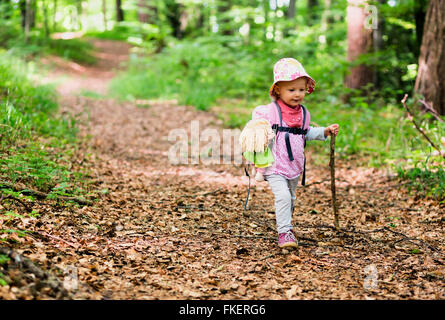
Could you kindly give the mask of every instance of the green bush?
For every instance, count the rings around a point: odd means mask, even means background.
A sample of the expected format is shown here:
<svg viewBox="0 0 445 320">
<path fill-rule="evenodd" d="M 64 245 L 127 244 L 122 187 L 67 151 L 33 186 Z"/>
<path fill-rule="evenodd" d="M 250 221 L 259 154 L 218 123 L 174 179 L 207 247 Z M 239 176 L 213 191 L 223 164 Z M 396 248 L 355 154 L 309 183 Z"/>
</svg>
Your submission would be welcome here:
<svg viewBox="0 0 445 320">
<path fill-rule="evenodd" d="M 422 168 L 418 166 L 422 163 L 416 163 L 415 167 L 410 169 L 406 169 L 399 166 L 397 169 L 398 176 L 402 179 L 408 181 L 407 185 L 409 190 L 415 190 L 417 194 L 434 198 L 441 201 L 445 201 L 445 171 L 443 167 L 439 167 L 435 166 L 429 167 L 424 163 Z"/>
</svg>

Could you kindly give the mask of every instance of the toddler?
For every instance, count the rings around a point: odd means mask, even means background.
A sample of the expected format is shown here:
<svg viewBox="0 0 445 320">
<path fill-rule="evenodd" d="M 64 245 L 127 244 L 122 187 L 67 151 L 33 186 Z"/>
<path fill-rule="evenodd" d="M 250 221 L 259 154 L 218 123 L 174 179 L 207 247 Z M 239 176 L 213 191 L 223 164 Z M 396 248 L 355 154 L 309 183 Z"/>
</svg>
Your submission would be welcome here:
<svg viewBox="0 0 445 320">
<path fill-rule="evenodd" d="M 294 247 L 298 246 L 291 222 L 298 180 L 302 175 L 302 184 L 305 184 L 305 162 L 304 149 L 306 140 L 326 140 L 328 135 L 337 135 L 339 128 L 339 124 L 334 124 L 327 127 L 310 127 L 310 113 L 302 104 L 306 94 L 312 93 L 315 87 L 315 82 L 306 72 L 301 63 L 292 58 L 285 58 L 278 61 L 274 67 L 274 81 L 269 91 L 273 103 L 256 107 L 252 114 L 252 119 L 264 119 L 268 121 L 275 132 L 275 137 L 268 145 L 275 159 L 271 166 L 264 168 L 257 168 L 256 180 L 260 181 L 264 179 L 268 182 L 275 197 L 276 220 L 278 235 L 278 244 L 280 248 Z"/>
</svg>

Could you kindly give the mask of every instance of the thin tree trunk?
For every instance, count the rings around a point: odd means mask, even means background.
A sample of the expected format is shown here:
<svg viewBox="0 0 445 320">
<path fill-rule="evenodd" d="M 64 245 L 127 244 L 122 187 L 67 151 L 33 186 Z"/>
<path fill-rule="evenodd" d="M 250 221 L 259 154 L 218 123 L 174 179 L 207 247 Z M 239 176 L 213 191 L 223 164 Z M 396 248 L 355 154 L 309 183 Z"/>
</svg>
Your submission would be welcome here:
<svg viewBox="0 0 445 320">
<path fill-rule="evenodd" d="M 178 39 L 181 39 L 185 32 L 189 23 L 189 15 L 185 9 L 186 8 L 182 5 L 179 6 L 180 10 L 179 25 L 178 35 Z"/>
<path fill-rule="evenodd" d="M 107 11 L 106 0 L 102 0 L 102 4 L 103 18 L 104 29 L 107 30 L 107 24 L 108 26 L 107 19 L 107 14 L 106 16 Z"/>
<path fill-rule="evenodd" d="M 181 20 L 181 11 L 185 10 L 182 4 L 175 1 L 168 1 L 165 3 L 166 7 L 166 16 L 169 24 L 172 28 L 173 30 L 172 34 L 178 39 L 182 39 L 181 23 L 180 18 Z"/>
<path fill-rule="evenodd" d="M 264 19 L 264 26 L 263 31 L 264 41 L 268 41 L 267 34 L 267 29 L 269 18 L 269 11 L 270 7 L 269 0 L 263 0 Z"/>
<path fill-rule="evenodd" d="M 28 43 L 29 38 L 30 24 L 30 1 L 32 0 L 26 0 L 25 3 L 25 43 Z"/>
<path fill-rule="evenodd" d="M 348 61 L 353 62 L 363 54 L 369 53 L 372 46 L 372 29 L 365 29 L 364 24 L 366 17 L 364 7 L 367 3 L 367 0 L 348 0 L 347 16 L 348 28 Z M 369 83 L 374 83 L 373 75 L 374 76 L 373 70 L 369 67 L 362 64 L 350 68 L 350 74 L 346 76 L 345 84 L 348 88 L 355 89 L 360 89 Z"/>
<path fill-rule="evenodd" d="M 416 31 L 416 36 L 418 47 L 416 54 L 417 58 L 420 54 L 420 50 L 422 43 L 423 34 L 426 15 L 426 11 L 428 6 L 428 0 L 419 0 L 414 3 L 415 8 L 414 17 L 415 15 Z"/>
<path fill-rule="evenodd" d="M 225 1 L 220 1 L 217 7 L 218 11 L 218 15 L 222 18 L 220 18 L 219 26 L 221 34 L 226 35 L 231 35 L 233 34 L 233 30 L 231 30 L 230 23 L 230 19 L 231 18 L 227 17 L 227 14 L 230 10 L 232 6 L 232 0 L 223 0 Z"/>
<path fill-rule="evenodd" d="M 203 30 L 205 28 L 204 23 L 205 25 L 205 7 L 202 3 L 198 8 L 197 10 L 198 12 L 198 16 L 196 24 L 196 28 L 199 30 Z"/>
<path fill-rule="evenodd" d="M 334 22 L 333 21 L 331 13 L 331 0 L 324 0 L 324 10 L 321 19 L 321 31 L 326 37 L 326 43 L 329 47 L 332 43 L 331 37 L 326 36 L 330 25 Z"/>
<path fill-rule="evenodd" d="M 154 0 L 138 0 L 138 19 L 140 22 L 145 23 L 156 24 L 157 8 L 156 4 L 153 5 Z"/>
<path fill-rule="evenodd" d="M 311 26 L 314 24 L 317 19 L 317 14 L 316 14 L 318 6 L 318 0 L 308 0 L 307 3 L 307 17 L 308 25 Z"/>
<path fill-rule="evenodd" d="M 445 115 L 445 0 L 431 0 L 427 11 L 420 55 L 418 73 L 415 85 L 415 91 L 425 96 L 426 102 L 430 103 L 437 112 L 441 115 Z"/>
<path fill-rule="evenodd" d="M 384 17 L 385 16 L 381 15 L 378 18 L 378 23 L 377 28 L 373 30 L 373 39 L 374 53 L 376 54 L 383 49 L 383 36 L 385 25 Z M 375 84 L 377 88 L 381 88 L 381 80 L 378 73 L 376 68 L 374 68 L 374 76 Z M 378 0 L 379 4 L 382 5 L 387 1 L 385 0 Z"/>
<path fill-rule="evenodd" d="M 29 17 L 30 23 L 29 21 L 30 29 L 35 28 L 35 20 L 37 8 L 36 0 L 30 0 L 29 5 Z"/>
<path fill-rule="evenodd" d="M 289 5 L 287 17 L 289 19 L 294 19 L 296 15 L 296 0 L 290 0 L 289 3 Z"/>
<path fill-rule="evenodd" d="M 323 25 L 327 26 L 333 23 L 334 21 L 332 17 L 331 10 L 332 0 L 324 0 L 324 12 L 322 18 L 322 27 Z"/>
<path fill-rule="evenodd" d="M 139 22 L 146 23 L 148 23 L 148 8 L 144 0 L 138 0 L 138 18 Z"/>
<path fill-rule="evenodd" d="M 49 38 L 49 34 L 48 17 L 48 11 L 46 3 L 42 3 L 43 12 L 44 26 L 45 37 L 48 39 Z"/>
<path fill-rule="evenodd" d="M 83 0 L 77 0 L 76 9 L 77 7 L 77 19 L 76 17 L 77 22 L 77 26 L 78 30 L 81 30 L 82 28 L 82 19 L 81 19 L 83 14 L 82 1 Z"/>
<path fill-rule="evenodd" d="M 54 5 L 53 20 L 53 32 L 57 31 L 56 30 L 57 24 L 56 20 L 57 8 L 57 4 L 58 4 L 57 0 L 54 0 Z"/>
<path fill-rule="evenodd" d="M 122 1 L 120 0 L 116 0 L 116 20 L 117 22 L 121 22 L 124 21 L 124 12 L 122 8 Z"/>
</svg>

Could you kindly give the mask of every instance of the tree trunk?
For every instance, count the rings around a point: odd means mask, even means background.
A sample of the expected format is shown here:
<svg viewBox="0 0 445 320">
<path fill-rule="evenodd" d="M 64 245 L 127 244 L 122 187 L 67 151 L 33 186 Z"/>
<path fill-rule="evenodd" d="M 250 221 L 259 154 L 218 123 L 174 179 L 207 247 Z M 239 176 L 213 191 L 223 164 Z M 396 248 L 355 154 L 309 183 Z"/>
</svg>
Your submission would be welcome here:
<svg viewBox="0 0 445 320">
<path fill-rule="evenodd" d="M 145 23 L 156 24 L 157 7 L 156 4 L 153 4 L 154 0 L 138 0 L 138 18 L 140 22 Z"/>
<path fill-rule="evenodd" d="M 25 0 L 25 20 L 24 24 L 25 36 L 25 43 L 28 43 L 29 38 L 30 24 L 30 16 L 31 18 L 30 11 L 30 4 L 31 0 Z"/>
<path fill-rule="evenodd" d="M 385 26 L 385 24 L 384 15 L 380 15 L 379 17 L 378 15 L 378 23 L 377 28 L 373 30 L 373 40 L 374 54 L 378 54 L 379 51 L 383 50 L 383 37 Z M 375 85 L 377 88 L 381 88 L 381 77 L 378 72 L 378 71 L 375 67 L 374 70 L 374 79 Z M 378 0 L 379 6 L 380 4 L 379 9 L 381 5 L 385 4 L 386 0 Z"/>
<path fill-rule="evenodd" d="M 29 3 L 29 19 L 30 29 L 35 28 L 35 20 L 36 16 L 37 6 L 36 0 L 30 0 Z"/>
<path fill-rule="evenodd" d="M 415 85 L 415 91 L 425 96 L 425 100 L 430 103 L 439 114 L 445 115 L 445 0 L 431 0 L 427 11 L 419 60 L 419 64 L 418 73 Z"/>
<path fill-rule="evenodd" d="M 57 7 L 57 0 L 54 0 L 54 5 L 53 20 L 53 32 L 57 31 L 56 30 L 57 25 L 56 21 Z"/>
<path fill-rule="evenodd" d="M 316 12 L 318 5 L 318 0 L 308 0 L 307 5 L 307 22 L 309 26 L 312 26 L 317 19 L 317 15 Z"/>
<path fill-rule="evenodd" d="M 372 46 L 372 29 L 366 29 L 364 25 L 366 18 L 364 7 L 367 3 L 367 0 L 348 0 L 347 16 L 348 28 L 347 36 L 348 38 L 348 61 L 353 62 L 363 54 L 369 53 Z M 350 74 L 346 76 L 345 84 L 348 88 L 355 89 L 360 89 L 369 83 L 375 83 L 373 78 L 374 74 L 372 69 L 365 65 L 358 65 L 350 68 Z"/>
<path fill-rule="evenodd" d="M 201 35 L 204 35 L 206 31 L 206 9 L 203 3 L 198 7 L 197 12 L 198 10 L 198 16 L 196 24 L 196 29 L 199 30 Z"/>
<path fill-rule="evenodd" d="M 331 0 L 324 0 L 324 10 L 321 19 L 321 31 L 326 37 L 326 43 L 329 47 L 332 43 L 332 38 L 328 36 L 327 30 L 328 30 L 330 25 L 334 22 L 332 17 L 331 10 Z"/>
<path fill-rule="evenodd" d="M 269 21 L 269 11 L 270 7 L 269 0 L 263 0 L 264 19 L 264 25 L 263 29 L 264 41 L 268 41 L 267 34 L 267 28 Z"/>
<path fill-rule="evenodd" d="M 48 40 L 49 36 L 49 31 L 48 16 L 48 12 L 47 5 L 46 3 L 42 3 L 43 14 L 44 24 L 44 28 L 45 36 Z"/>
<path fill-rule="evenodd" d="M 428 0 L 419 0 L 415 2 L 414 7 L 414 12 L 416 27 L 416 36 L 418 48 L 416 53 L 416 57 L 418 57 L 420 53 L 420 50 L 422 42 L 424 27 L 426 15 L 426 11 L 428 6 Z"/>
<path fill-rule="evenodd" d="M 183 35 L 181 28 L 181 13 L 184 9 L 184 5 L 180 3 L 179 3 L 175 0 L 168 0 L 170 1 L 165 1 L 166 11 L 166 17 L 169 24 L 172 28 L 173 30 L 172 34 L 178 39 L 182 39 Z"/>
<path fill-rule="evenodd" d="M 77 24 L 77 29 L 80 30 L 82 29 L 82 19 L 83 11 L 82 4 L 82 0 L 77 0 L 76 6 L 77 12 L 76 20 Z"/>
<path fill-rule="evenodd" d="M 324 0 L 324 11 L 322 17 L 322 27 L 324 26 L 326 27 L 334 22 L 334 20 L 332 17 L 331 9 L 332 1 L 333 0 Z"/>
<path fill-rule="evenodd" d="M 121 22 L 124 21 L 124 12 L 122 8 L 122 1 L 120 0 L 116 0 L 116 20 L 117 22 Z"/>
<path fill-rule="evenodd" d="M 107 20 L 107 16 L 106 12 L 107 14 L 106 0 L 102 0 L 103 22 L 104 26 L 104 30 L 107 30 L 107 24 L 108 26 Z"/>
<path fill-rule="evenodd" d="M 35 0 L 19 0 L 19 6 L 21 14 L 21 25 L 24 30 L 25 30 L 25 34 L 29 33 L 29 30 L 35 26 L 35 18 L 36 4 Z"/>
<path fill-rule="evenodd" d="M 232 6 L 232 0 L 223 0 L 225 1 L 220 1 L 217 7 L 218 9 L 218 16 L 221 17 L 219 23 L 219 29 L 222 35 L 231 35 L 233 34 L 233 30 L 231 28 L 230 23 L 230 19 L 227 15 L 230 10 Z"/>
<path fill-rule="evenodd" d="M 289 5 L 287 17 L 289 19 L 294 19 L 296 15 L 296 0 L 290 0 L 289 3 Z"/>
</svg>

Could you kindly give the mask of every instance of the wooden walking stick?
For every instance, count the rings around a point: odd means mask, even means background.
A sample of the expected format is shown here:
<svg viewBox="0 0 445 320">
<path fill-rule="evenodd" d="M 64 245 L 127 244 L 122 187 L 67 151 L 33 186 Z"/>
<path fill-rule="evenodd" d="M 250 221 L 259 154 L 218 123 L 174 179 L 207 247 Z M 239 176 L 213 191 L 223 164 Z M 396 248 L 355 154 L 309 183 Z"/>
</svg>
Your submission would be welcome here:
<svg viewBox="0 0 445 320">
<path fill-rule="evenodd" d="M 330 164 L 331 178 L 331 186 L 332 198 L 332 202 L 334 213 L 334 224 L 336 229 L 340 231 L 338 212 L 338 208 L 336 198 L 335 177 L 335 137 L 337 137 L 333 134 L 331 135 L 330 144 L 330 161 L 329 166 Z"/>
</svg>

